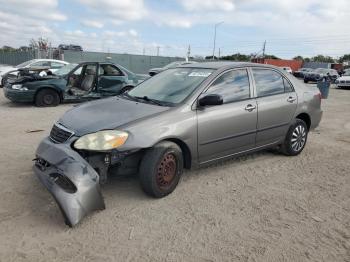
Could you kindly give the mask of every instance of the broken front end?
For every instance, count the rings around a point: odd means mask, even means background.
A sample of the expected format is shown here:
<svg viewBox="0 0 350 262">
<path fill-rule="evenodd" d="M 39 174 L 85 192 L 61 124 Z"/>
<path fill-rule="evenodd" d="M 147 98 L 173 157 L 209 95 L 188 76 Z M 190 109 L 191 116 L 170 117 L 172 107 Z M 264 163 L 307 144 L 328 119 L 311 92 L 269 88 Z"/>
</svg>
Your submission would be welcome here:
<svg viewBox="0 0 350 262">
<path fill-rule="evenodd" d="M 74 132 L 70 131 L 62 125 L 56 123 L 52 129 L 49 137 L 45 138 L 40 144 L 36 152 L 36 156 L 35 163 L 33 167 L 34 171 L 46 188 L 52 194 L 58 205 L 64 217 L 66 224 L 70 226 L 74 226 L 84 217 L 89 213 L 96 210 L 103 210 L 105 206 L 102 194 L 101 195 L 100 184 L 106 183 L 108 171 L 112 168 L 119 173 L 134 173 L 137 169 L 137 165 L 139 161 L 138 153 L 130 152 L 119 152 L 113 148 L 126 141 L 125 133 L 112 130 L 99 132 L 80 137 L 75 136 Z"/>
</svg>

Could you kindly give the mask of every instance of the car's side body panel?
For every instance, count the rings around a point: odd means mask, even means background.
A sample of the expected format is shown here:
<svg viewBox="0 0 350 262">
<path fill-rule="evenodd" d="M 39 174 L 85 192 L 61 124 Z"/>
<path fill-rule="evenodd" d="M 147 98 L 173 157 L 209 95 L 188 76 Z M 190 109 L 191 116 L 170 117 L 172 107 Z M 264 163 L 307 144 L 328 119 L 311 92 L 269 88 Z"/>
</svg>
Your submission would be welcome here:
<svg viewBox="0 0 350 262">
<path fill-rule="evenodd" d="M 199 109 L 197 110 L 198 126 L 198 144 L 199 162 L 205 162 L 228 155 L 256 147 L 255 146 L 257 115 L 257 110 L 249 111 L 245 110 L 246 106 L 250 104 L 256 107 L 256 102 L 254 98 L 247 100 L 225 104 L 221 106 L 216 106 Z"/>
</svg>

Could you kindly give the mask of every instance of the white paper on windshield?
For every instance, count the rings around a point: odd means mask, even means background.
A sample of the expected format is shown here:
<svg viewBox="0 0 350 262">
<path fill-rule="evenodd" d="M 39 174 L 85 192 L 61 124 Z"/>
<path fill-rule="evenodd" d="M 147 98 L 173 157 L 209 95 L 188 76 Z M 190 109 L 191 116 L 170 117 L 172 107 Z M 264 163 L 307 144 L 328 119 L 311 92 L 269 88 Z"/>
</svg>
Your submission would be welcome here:
<svg viewBox="0 0 350 262">
<path fill-rule="evenodd" d="M 190 77 L 207 77 L 212 73 L 210 72 L 203 72 L 197 71 L 199 72 L 193 72 L 188 75 Z"/>
</svg>

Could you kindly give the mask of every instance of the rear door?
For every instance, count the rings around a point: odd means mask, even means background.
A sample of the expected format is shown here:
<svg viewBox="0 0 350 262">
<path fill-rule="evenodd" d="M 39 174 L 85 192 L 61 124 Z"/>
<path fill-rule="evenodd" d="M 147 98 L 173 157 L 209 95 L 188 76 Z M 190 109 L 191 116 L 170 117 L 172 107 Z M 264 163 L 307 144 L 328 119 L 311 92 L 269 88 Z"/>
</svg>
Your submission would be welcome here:
<svg viewBox="0 0 350 262">
<path fill-rule="evenodd" d="M 202 163 L 237 153 L 243 151 L 251 149 L 255 146 L 255 142 L 257 118 L 256 102 L 252 95 L 251 83 L 249 79 L 247 69 L 234 69 L 223 73 L 214 81 L 206 92 L 202 96 L 208 94 L 216 94 L 222 96 L 224 104 L 215 106 L 209 106 L 197 109 L 198 129 L 198 147 L 199 161 Z"/>
<path fill-rule="evenodd" d="M 261 146 L 276 142 L 284 138 L 297 108 L 297 96 L 289 80 L 276 70 L 265 68 L 252 68 L 252 74 L 254 78 L 255 87 L 257 99 L 258 115 L 256 146 Z"/>
<path fill-rule="evenodd" d="M 97 92 L 102 96 L 109 96 L 119 94 L 123 88 L 126 84 L 128 79 L 126 74 L 124 72 L 114 65 L 110 64 L 100 64 L 99 69 Z"/>
</svg>

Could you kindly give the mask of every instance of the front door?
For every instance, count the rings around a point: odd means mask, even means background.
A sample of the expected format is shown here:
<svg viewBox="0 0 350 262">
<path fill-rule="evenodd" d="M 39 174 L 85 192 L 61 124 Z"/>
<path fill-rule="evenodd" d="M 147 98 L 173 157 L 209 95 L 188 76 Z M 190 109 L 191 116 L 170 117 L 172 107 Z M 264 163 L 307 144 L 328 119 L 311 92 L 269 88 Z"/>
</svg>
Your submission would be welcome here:
<svg viewBox="0 0 350 262">
<path fill-rule="evenodd" d="M 252 90 L 249 79 L 248 74 L 246 69 L 236 69 L 225 72 L 214 81 L 206 92 L 202 96 L 208 94 L 214 94 L 221 95 L 223 99 L 223 105 L 213 106 L 209 106 L 197 109 L 198 129 L 198 148 L 199 162 L 203 163 L 254 148 L 255 144 L 257 117 L 257 106 L 256 101 L 252 96 Z"/>
<path fill-rule="evenodd" d="M 66 91 L 64 95 L 64 99 L 71 102 L 80 101 L 90 100 L 92 99 L 99 98 L 99 94 L 96 92 L 97 74 L 97 63 L 89 63 L 81 66 L 77 68 L 68 76 L 67 87 Z"/>
<path fill-rule="evenodd" d="M 257 146 L 261 146 L 274 143 L 284 139 L 289 127 L 291 121 L 295 113 L 297 106 L 297 96 L 290 82 L 280 73 L 272 69 L 254 68 L 252 70 L 255 82 L 257 96 L 258 114 L 257 136 L 256 141 Z"/>
</svg>

